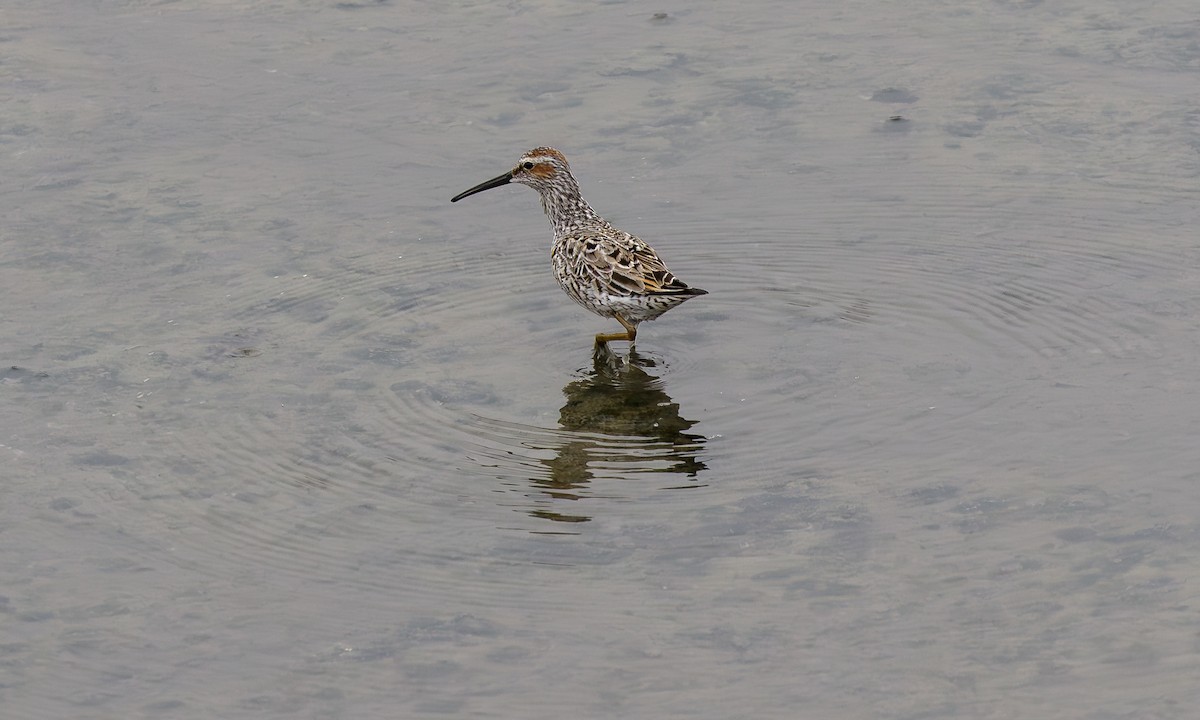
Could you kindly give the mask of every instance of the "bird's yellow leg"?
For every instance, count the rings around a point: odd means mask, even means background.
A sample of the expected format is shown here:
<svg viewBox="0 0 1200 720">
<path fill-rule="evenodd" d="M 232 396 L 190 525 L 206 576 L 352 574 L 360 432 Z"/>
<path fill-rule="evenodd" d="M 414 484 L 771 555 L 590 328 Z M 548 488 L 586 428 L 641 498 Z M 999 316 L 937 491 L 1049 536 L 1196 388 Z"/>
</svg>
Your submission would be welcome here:
<svg viewBox="0 0 1200 720">
<path fill-rule="evenodd" d="M 595 335 L 595 341 L 596 345 L 603 345 L 610 341 L 625 341 L 630 339 L 627 332 L 622 332 L 618 333 L 603 333 Z"/>
<path fill-rule="evenodd" d="M 624 319 L 618 316 L 617 319 L 627 331 L 627 338 L 630 343 L 634 342 L 637 330 L 636 325 L 628 322 Z"/>
<path fill-rule="evenodd" d="M 628 341 L 632 344 L 636 337 L 636 325 L 630 324 L 622 318 L 618 316 L 616 318 L 622 325 L 626 331 L 625 333 L 603 333 L 595 335 L 595 345 L 603 345 L 610 341 Z"/>
</svg>

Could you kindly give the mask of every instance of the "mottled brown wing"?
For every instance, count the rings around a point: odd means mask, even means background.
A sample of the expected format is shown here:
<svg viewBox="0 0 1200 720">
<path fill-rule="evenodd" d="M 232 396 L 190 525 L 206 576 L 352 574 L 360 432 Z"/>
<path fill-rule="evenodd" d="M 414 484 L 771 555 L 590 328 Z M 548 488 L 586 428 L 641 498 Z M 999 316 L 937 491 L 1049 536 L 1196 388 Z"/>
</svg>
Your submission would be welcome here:
<svg viewBox="0 0 1200 720">
<path fill-rule="evenodd" d="M 623 296 L 653 294 L 670 294 L 687 290 L 688 286 L 676 279 L 651 247 L 633 235 L 617 230 L 614 234 L 601 234 L 581 233 L 577 235 L 581 250 L 579 259 L 588 273 L 594 276 L 609 293 Z"/>
</svg>

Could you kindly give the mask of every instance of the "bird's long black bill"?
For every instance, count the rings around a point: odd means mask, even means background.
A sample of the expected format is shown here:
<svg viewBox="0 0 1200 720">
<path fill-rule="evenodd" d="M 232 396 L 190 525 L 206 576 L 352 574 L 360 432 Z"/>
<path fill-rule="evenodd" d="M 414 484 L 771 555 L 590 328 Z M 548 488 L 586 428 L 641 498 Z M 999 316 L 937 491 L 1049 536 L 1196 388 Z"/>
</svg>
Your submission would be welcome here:
<svg viewBox="0 0 1200 720">
<path fill-rule="evenodd" d="M 510 183 L 512 178 L 511 171 L 473 187 L 457 195 L 451 199 L 451 202 L 456 202 L 464 198 L 474 194 Z"/>
</svg>

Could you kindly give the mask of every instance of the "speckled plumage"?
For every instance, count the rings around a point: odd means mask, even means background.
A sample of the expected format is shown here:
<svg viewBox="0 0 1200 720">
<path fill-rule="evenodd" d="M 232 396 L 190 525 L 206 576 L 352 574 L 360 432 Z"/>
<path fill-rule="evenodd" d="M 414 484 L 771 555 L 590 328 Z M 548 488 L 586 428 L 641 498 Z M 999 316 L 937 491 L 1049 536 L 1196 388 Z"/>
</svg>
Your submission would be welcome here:
<svg viewBox="0 0 1200 720">
<path fill-rule="evenodd" d="M 453 198 L 453 203 L 472 194 L 513 182 L 528 185 L 539 192 L 544 210 L 553 227 L 554 237 L 551 254 L 555 277 L 568 296 L 596 314 L 617 319 L 627 332 L 597 335 L 597 343 L 620 339 L 634 341 L 638 324 L 655 318 L 692 297 L 703 295 L 706 291 L 688 286 L 673 275 L 651 247 L 635 236 L 614 227 L 596 213 L 582 197 L 578 185 L 563 154 L 553 148 L 539 147 L 525 153 L 511 171 L 468 190 Z"/>
</svg>

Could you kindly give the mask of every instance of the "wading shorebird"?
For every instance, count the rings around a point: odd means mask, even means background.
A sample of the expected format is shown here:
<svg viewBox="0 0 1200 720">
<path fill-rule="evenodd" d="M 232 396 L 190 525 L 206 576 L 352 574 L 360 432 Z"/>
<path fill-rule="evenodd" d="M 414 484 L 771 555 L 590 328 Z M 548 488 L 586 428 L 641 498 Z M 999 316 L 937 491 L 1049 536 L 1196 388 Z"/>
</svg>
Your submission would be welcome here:
<svg viewBox="0 0 1200 720">
<path fill-rule="evenodd" d="M 596 334 L 597 346 L 616 340 L 635 341 L 638 324 L 652 320 L 692 297 L 707 294 L 705 290 L 689 286 L 674 276 L 651 247 L 635 236 L 617 229 L 597 214 L 582 196 L 564 154 L 550 147 L 538 147 L 524 154 L 513 169 L 463 192 L 450 200 L 455 202 L 473 194 L 511 183 L 525 184 L 539 192 L 543 208 L 553 227 L 554 237 L 551 254 L 555 278 L 571 299 L 596 314 L 617 319 L 625 329 L 624 333 Z"/>
</svg>

